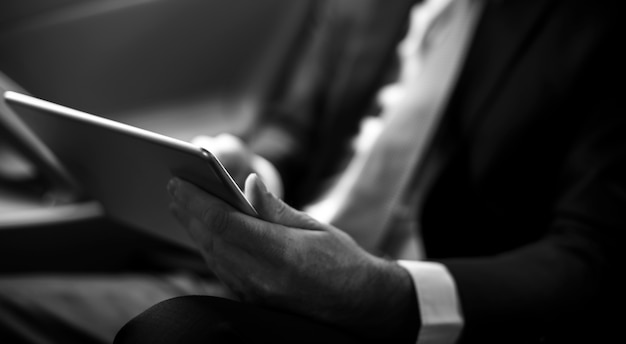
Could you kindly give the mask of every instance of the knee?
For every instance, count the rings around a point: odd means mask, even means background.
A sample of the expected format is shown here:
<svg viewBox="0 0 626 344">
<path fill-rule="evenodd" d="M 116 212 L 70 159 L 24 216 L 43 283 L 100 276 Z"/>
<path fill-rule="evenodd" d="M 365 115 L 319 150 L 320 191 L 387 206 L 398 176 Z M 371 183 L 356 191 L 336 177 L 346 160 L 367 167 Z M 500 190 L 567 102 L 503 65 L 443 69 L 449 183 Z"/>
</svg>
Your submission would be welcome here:
<svg viewBox="0 0 626 344">
<path fill-rule="evenodd" d="M 268 343 L 317 343 L 324 342 L 353 343 L 362 342 L 356 338 L 323 324 L 295 315 L 281 312 L 226 299 L 208 296 L 183 296 L 164 301 L 155 305 L 128 322 L 118 333 L 115 339 L 114 344 L 145 343 L 157 344 L 170 343 L 184 343 L 188 344 L 205 343 L 219 344 Z"/>
<path fill-rule="evenodd" d="M 151 307 L 134 318 L 122 327 L 118 332 L 114 340 L 114 344 L 143 343 L 187 343 L 191 344 L 198 343 L 245 343 L 243 339 L 239 337 L 232 325 L 227 311 L 229 304 L 235 302 L 229 300 L 208 296 L 182 296 L 163 301 Z"/>
</svg>

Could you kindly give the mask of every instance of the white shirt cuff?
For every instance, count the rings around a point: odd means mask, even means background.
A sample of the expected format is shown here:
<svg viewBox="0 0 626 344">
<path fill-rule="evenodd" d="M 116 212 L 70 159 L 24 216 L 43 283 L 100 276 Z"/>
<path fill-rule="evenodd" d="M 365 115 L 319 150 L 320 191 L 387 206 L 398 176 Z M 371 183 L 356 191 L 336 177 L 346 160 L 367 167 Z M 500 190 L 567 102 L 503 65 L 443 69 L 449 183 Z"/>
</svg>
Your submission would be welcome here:
<svg viewBox="0 0 626 344">
<path fill-rule="evenodd" d="M 280 174 L 273 164 L 264 158 L 255 154 L 253 154 L 251 162 L 251 167 L 257 174 L 266 186 L 271 193 L 280 198 L 283 196 L 283 187 L 282 180 Z"/>
<path fill-rule="evenodd" d="M 456 343 L 463 327 L 463 319 L 455 283 L 445 266 L 439 263 L 419 261 L 398 260 L 398 264 L 408 271 L 413 279 L 416 290 L 422 325 L 417 338 L 417 344 L 451 344 Z"/>
</svg>

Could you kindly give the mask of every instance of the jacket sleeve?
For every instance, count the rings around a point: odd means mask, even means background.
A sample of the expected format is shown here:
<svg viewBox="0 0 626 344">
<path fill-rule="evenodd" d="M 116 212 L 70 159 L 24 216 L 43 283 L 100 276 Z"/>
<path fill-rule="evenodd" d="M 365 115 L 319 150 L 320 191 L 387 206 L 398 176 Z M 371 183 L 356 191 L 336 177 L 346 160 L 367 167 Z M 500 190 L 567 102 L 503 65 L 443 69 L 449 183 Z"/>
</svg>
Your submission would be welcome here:
<svg viewBox="0 0 626 344">
<path fill-rule="evenodd" d="M 622 325 L 626 288 L 620 277 L 623 270 L 626 223 L 626 117 L 623 99 L 624 95 L 620 86 L 626 76 L 624 72 L 624 55 L 616 45 L 619 30 L 606 30 L 589 51 L 588 58 L 579 74 L 569 80 L 575 84 L 568 100 L 576 110 L 582 113 L 582 125 L 576 127 L 576 132 L 563 160 L 558 182 L 561 186 L 552 206 L 551 217 L 546 233 L 537 240 L 519 248 L 498 255 L 475 258 L 440 259 L 451 273 L 457 285 L 465 324 L 461 342 L 527 342 L 609 342 L 610 335 Z M 554 134 L 554 140 L 560 140 L 558 129 Z M 569 130 L 569 126 L 564 124 L 562 130 Z"/>
</svg>

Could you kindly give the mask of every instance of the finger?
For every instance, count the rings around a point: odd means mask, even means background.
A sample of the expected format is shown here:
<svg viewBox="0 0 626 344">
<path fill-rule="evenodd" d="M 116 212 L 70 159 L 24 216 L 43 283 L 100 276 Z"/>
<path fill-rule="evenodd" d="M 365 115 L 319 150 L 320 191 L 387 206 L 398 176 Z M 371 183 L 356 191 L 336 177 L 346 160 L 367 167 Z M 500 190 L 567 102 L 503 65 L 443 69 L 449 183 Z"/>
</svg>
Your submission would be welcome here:
<svg viewBox="0 0 626 344">
<path fill-rule="evenodd" d="M 266 280 L 267 276 L 274 276 L 276 271 L 284 270 L 287 248 L 288 236 L 268 236 L 263 240 L 252 240 L 242 235 L 233 236 L 238 240 L 230 240 L 228 235 L 216 235 L 201 221 L 197 219 L 195 215 L 183 208 L 177 203 L 171 203 L 170 208 L 175 217 L 183 224 L 194 242 L 198 247 L 208 266 L 227 286 L 240 295 L 258 294 L 258 290 L 272 288 Z M 225 234 L 233 232 L 225 231 Z"/>
<path fill-rule="evenodd" d="M 192 143 L 209 151 L 220 159 L 224 165 L 234 168 L 239 168 L 239 167 L 247 164 L 250 158 L 250 153 L 244 142 L 239 138 L 231 134 L 224 133 L 213 137 L 202 135 L 194 137 L 191 141 Z"/>
<path fill-rule="evenodd" d="M 285 269 L 285 262 L 279 262 L 272 256 L 249 252 L 238 247 L 229 245 L 226 241 L 216 241 L 212 270 L 219 279 L 227 286 L 238 295 L 244 299 L 249 300 L 255 296 L 263 293 L 268 290 L 274 289 L 276 283 L 278 283 L 281 275 Z"/>
<path fill-rule="evenodd" d="M 274 223 L 296 228 L 314 230 L 324 230 L 323 226 L 305 213 L 298 211 L 294 209 L 268 191 L 265 185 L 256 174 L 250 174 L 246 180 L 244 192 L 246 196 L 257 211 L 262 219 Z"/>
<path fill-rule="evenodd" d="M 221 134 L 211 139 L 212 149 L 211 151 L 229 168 L 238 171 L 249 170 L 251 155 L 245 143 L 239 138 L 230 134 Z"/>
<path fill-rule="evenodd" d="M 231 245 L 228 241 L 220 240 L 219 236 L 213 236 L 211 231 L 206 228 L 204 224 L 184 209 L 179 207 L 176 203 L 172 203 L 170 208 L 175 217 L 183 224 L 195 244 L 196 244 L 208 267 L 219 279 L 224 284 L 243 299 L 250 299 L 251 294 L 255 294 L 254 290 L 258 289 L 257 285 L 262 285 L 262 279 L 265 275 L 268 267 L 282 268 L 284 265 L 270 264 L 265 264 L 263 257 L 256 257 L 234 245 Z"/>
<path fill-rule="evenodd" d="M 213 251 L 213 233 L 209 230 L 191 213 L 176 203 L 170 203 L 170 210 L 175 217 L 183 226 L 196 244 L 201 244 L 201 248 L 205 251 L 211 254 Z"/>
<path fill-rule="evenodd" d="M 203 135 L 202 135 L 194 137 L 191 141 L 191 143 L 206 149 L 211 152 L 213 151 L 215 147 L 215 143 L 213 138 L 209 136 Z"/>
<path fill-rule="evenodd" d="M 240 212 L 220 199 L 198 188 L 192 184 L 174 177 L 167 186 L 176 205 L 183 209 L 202 223 L 204 227 L 197 230 L 212 231 L 215 239 L 227 241 L 233 245 L 252 253 L 284 252 L 290 239 L 285 233 L 289 230 L 280 224 L 274 224 L 255 217 L 249 216 Z"/>
<path fill-rule="evenodd" d="M 210 226 L 210 228 L 223 229 L 228 226 L 227 221 L 230 213 L 235 212 L 234 208 L 217 197 L 200 189 L 194 185 L 178 178 L 172 178 L 168 184 L 168 190 L 172 196 L 172 200 L 181 208 L 189 212 L 199 220 Z"/>
<path fill-rule="evenodd" d="M 170 209 L 174 215 L 183 225 L 194 242 L 198 247 L 207 260 L 211 268 L 215 268 L 214 263 L 218 262 L 220 266 L 224 266 L 225 263 L 232 262 L 225 265 L 233 265 L 233 263 L 244 260 L 238 257 L 247 251 L 242 250 L 228 241 L 223 240 L 220 236 L 212 234 L 214 232 L 207 228 L 205 224 L 185 209 L 180 207 L 177 203 L 171 203 Z M 248 255 L 248 259 L 252 258 Z"/>
<path fill-rule="evenodd" d="M 245 144 L 242 139 L 232 134 L 226 133 L 221 133 L 214 137 L 213 139 L 216 145 L 223 148 L 224 150 L 231 151 L 245 152 L 247 149 Z"/>
<path fill-rule="evenodd" d="M 194 216 L 176 203 L 170 203 L 170 210 L 174 216 L 183 226 L 191 238 L 193 243 L 197 246 L 200 252 L 203 256 L 208 266 L 213 271 L 215 267 L 214 251 L 214 242 L 212 232 L 203 226 L 203 224 Z"/>
</svg>

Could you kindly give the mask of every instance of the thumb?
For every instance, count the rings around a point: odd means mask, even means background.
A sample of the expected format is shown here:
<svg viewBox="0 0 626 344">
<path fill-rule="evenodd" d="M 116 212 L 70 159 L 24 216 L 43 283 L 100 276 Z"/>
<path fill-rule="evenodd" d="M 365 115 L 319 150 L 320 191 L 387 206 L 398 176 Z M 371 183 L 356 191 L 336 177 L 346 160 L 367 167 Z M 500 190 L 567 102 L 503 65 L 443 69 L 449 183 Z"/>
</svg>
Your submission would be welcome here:
<svg viewBox="0 0 626 344">
<path fill-rule="evenodd" d="M 322 230 L 323 226 L 308 215 L 293 208 L 288 205 L 283 201 L 267 190 L 266 186 L 260 179 L 257 174 L 253 173 L 247 177 L 245 184 L 245 189 L 244 193 L 250 202 L 258 212 L 261 219 L 274 223 L 290 227 L 313 230 Z"/>
</svg>

